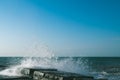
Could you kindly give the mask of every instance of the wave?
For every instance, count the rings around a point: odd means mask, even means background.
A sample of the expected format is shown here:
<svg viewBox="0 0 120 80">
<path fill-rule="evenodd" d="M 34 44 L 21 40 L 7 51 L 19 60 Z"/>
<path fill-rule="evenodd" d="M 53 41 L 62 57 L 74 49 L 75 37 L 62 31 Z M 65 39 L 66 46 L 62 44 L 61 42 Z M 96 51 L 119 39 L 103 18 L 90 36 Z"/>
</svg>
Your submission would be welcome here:
<svg viewBox="0 0 120 80">
<path fill-rule="evenodd" d="M 10 65 L 8 68 L 1 71 L 0 70 L 0 75 L 13 76 L 22 76 L 21 71 L 24 68 L 53 68 L 57 69 L 61 71 L 70 72 L 88 75 L 94 76 L 94 78 L 108 78 L 108 80 L 118 80 L 120 79 L 119 75 L 120 77 L 120 72 L 118 68 L 120 67 L 116 67 L 116 66 L 107 68 L 106 66 L 102 67 L 98 67 L 98 64 L 97 66 L 96 64 L 97 68 L 95 68 L 95 63 L 94 66 L 91 66 L 89 60 L 85 58 L 67 57 L 24 57 L 24 58 L 15 60 L 13 61 L 17 61 L 18 60 L 18 62 L 15 62 L 19 64 Z"/>
<path fill-rule="evenodd" d="M 88 68 L 86 64 L 85 65 L 85 61 L 83 64 L 82 58 L 77 60 L 74 59 L 69 57 L 68 58 L 64 58 L 52 57 L 53 58 L 47 57 L 42 58 L 38 57 L 26 57 L 25 59 L 24 57 L 18 65 L 13 65 L 8 68 L 4 70 L 0 71 L 0 75 L 15 76 L 21 76 L 20 70 L 21 72 L 22 68 L 54 68 L 59 70 L 62 71 L 77 73 L 87 74 L 86 73 L 88 72 L 87 69 Z"/>
</svg>

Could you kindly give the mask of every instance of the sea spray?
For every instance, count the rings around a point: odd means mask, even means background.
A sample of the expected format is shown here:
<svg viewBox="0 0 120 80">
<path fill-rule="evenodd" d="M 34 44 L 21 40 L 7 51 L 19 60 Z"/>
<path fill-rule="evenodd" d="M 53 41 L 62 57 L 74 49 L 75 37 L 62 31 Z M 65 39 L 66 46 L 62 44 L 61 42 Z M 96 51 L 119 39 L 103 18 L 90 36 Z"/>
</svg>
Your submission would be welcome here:
<svg viewBox="0 0 120 80">
<path fill-rule="evenodd" d="M 23 67 L 32 68 L 53 68 L 57 69 L 61 71 L 71 72 L 78 73 L 86 73 L 88 68 L 88 66 L 87 65 L 83 63 L 82 58 L 77 60 L 73 59 L 75 58 L 69 57 L 65 57 L 67 58 L 61 57 L 54 57 L 50 58 L 46 57 L 31 57 L 27 58 L 24 58 L 26 59 L 22 60 L 20 65 Z"/>
<path fill-rule="evenodd" d="M 20 61 L 19 59 L 17 63 L 19 64 L 13 65 L 12 65 L 8 68 L 2 71 L 0 71 L 0 75 L 15 76 L 21 76 L 21 74 L 20 73 L 23 68 L 53 68 L 57 69 L 61 71 L 71 72 L 78 73 L 86 74 L 88 72 L 87 69 L 88 71 L 87 61 L 82 59 L 82 58 L 77 59 L 70 57 L 55 57 L 52 50 L 50 49 L 49 48 L 47 45 L 39 43 L 35 43 L 35 45 L 30 47 L 33 47 L 28 50 L 33 53 L 31 54 L 33 55 L 31 55 L 27 57 L 23 57 Z M 35 57 L 38 56 L 40 57 Z"/>
<path fill-rule="evenodd" d="M 53 57 L 54 57 L 54 52 L 52 49 L 51 50 L 49 46 L 48 48 L 48 44 L 47 46 L 44 42 L 40 41 L 33 41 L 34 42 L 29 45 L 29 47 L 28 45 L 25 49 L 26 54 L 25 55 L 27 54 L 28 56 L 27 57 L 50 57 L 48 58 Z M 23 55 L 23 57 L 26 57 L 26 56 Z"/>
<path fill-rule="evenodd" d="M 25 59 L 24 57 L 22 61 L 21 59 L 21 63 L 18 63 L 20 64 L 10 66 L 9 68 L 2 71 L 0 71 L 0 75 L 15 76 L 21 76 L 22 74 L 20 73 L 23 68 L 54 68 L 59 70 L 62 71 L 77 73 L 87 74 L 85 73 L 87 73 L 87 69 L 88 67 L 82 62 L 82 58 L 77 60 L 71 57 L 65 57 L 67 58 L 59 57 L 50 57 L 52 58 L 46 57 L 25 57 Z"/>
<path fill-rule="evenodd" d="M 22 68 L 20 65 L 17 65 L 10 67 L 4 70 L 0 71 L 0 75 L 9 76 L 21 76 L 23 75 L 19 72 L 23 69 Z"/>
<path fill-rule="evenodd" d="M 55 68 L 59 70 L 64 71 L 78 73 L 87 75 L 87 72 L 89 75 L 89 72 L 91 76 L 94 76 L 94 78 L 108 78 L 108 80 L 120 80 L 120 68 L 119 66 L 120 58 L 102 58 L 98 57 L 98 58 L 85 57 L 79 58 L 81 57 L 53 57 L 49 58 L 45 57 L 26 57 L 22 58 L 10 57 L 5 58 L 7 57 L 3 58 L 0 58 L 1 64 L 5 64 L 11 62 L 11 58 L 14 64 L 14 60 L 16 64 L 10 65 L 7 69 L 0 71 L 0 76 L 3 76 L 4 78 L 4 74 L 6 76 L 22 76 L 21 73 L 20 73 L 22 69 L 26 67 L 27 68 Z M 111 71 L 112 69 L 112 73 L 110 72 L 109 74 L 109 70 Z M 108 61 L 111 62 L 109 65 Z"/>
</svg>

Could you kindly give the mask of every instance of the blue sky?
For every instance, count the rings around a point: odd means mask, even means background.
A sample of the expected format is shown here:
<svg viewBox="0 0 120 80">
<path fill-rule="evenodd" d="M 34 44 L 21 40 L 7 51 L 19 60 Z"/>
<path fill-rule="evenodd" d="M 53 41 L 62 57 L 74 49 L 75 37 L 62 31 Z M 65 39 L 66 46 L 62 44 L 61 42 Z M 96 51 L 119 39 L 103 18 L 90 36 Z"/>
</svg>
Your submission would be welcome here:
<svg viewBox="0 0 120 80">
<path fill-rule="evenodd" d="M 119 6 L 120 2 L 119 0 L 0 0 L 0 55 L 3 56 L 26 56 L 33 55 L 35 51 L 34 45 L 37 45 L 48 46 L 49 49 L 53 51 L 53 53 L 57 56 L 120 56 L 120 4 Z M 44 54 L 43 53 L 39 53 L 39 51 L 36 53 L 40 56 Z"/>
</svg>

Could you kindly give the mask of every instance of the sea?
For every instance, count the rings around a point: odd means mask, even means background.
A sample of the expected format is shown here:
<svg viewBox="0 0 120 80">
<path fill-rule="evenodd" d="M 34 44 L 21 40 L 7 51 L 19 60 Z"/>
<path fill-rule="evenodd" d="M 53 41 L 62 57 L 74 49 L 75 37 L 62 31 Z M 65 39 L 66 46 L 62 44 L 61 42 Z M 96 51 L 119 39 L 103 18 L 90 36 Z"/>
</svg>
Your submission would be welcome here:
<svg viewBox="0 0 120 80">
<path fill-rule="evenodd" d="M 0 57 L 0 77 L 5 76 L 21 76 L 20 69 L 21 71 L 21 67 L 34 68 L 34 67 L 47 68 L 53 68 L 57 69 L 61 71 L 69 72 L 81 74 L 92 76 L 95 78 L 107 78 L 109 80 L 120 80 L 120 57 Z M 4 68 L 5 67 L 7 68 Z"/>
</svg>

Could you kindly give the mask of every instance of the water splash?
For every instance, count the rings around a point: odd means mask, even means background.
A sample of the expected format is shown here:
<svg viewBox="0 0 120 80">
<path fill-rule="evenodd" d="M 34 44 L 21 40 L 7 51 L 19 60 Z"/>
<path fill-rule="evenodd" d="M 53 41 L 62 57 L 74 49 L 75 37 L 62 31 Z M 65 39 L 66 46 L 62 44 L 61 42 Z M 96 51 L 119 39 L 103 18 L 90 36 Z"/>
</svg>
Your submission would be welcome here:
<svg viewBox="0 0 120 80">
<path fill-rule="evenodd" d="M 83 61 L 82 58 L 77 60 L 70 57 L 66 58 L 62 58 L 54 57 L 53 51 L 50 49 L 49 48 L 49 47 L 40 43 L 41 44 L 35 44 L 32 48 L 31 50 L 30 48 L 30 53 L 31 51 L 33 55 L 32 55 L 29 57 L 25 57 L 20 61 L 17 62 L 20 64 L 10 66 L 9 68 L 2 71 L 0 71 L 0 75 L 15 76 L 21 76 L 20 72 L 22 69 L 23 68 L 37 68 L 35 67 L 39 68 L 37 67 L 42 68 L 53 68 L 57 69 L 61 71 L 71 72 L 78 73 L 82 73 L 82 74 L 87 72 L 87 67 L 85 63 L 87 61 Z M 36 56 L 40 55 L 39 56 L 41 57 L 34 57 Z"/>
<path fill-rule="evenodd" d="M 17 67 L 17 64 L 16 66 L 7 68 L 7 69 L 0 71 L 0 75 L 11 76 L 21 76 L 23 75 L 19 72 L 22 70 L 22 66 L 21 68 L 19 64 Z"/>
<path fill-rule="evenodd" d="M 42 58 L 44 57 L 28 57 L 24 58 L 22 61 L 21 59 L 21 63 L 17 65 L 14 65 L 10 67 L 9 68 L 4 70 L 0 72 L 0 75 L 15 76 L 22 76 L 22 74 L 20 73 L 23 68 L 54 68 L 59 70 L 62 71 L 77 73 L 83 73 L 81 74 L 85 73 L 86 75 L 87 68 L 85 64 L 83 64 L 82 60 L 81 62 L 82 58 L 77 61 L 73 58 L 65 58 L 51 57 L 53 58 L 46 57 Z"/>
<path fill-rule="evenodd" d="M 87 71 L 88 66 L 85 64 L 85 60 L 83 63 L 82 58 L 80 59 L 79 57 L 79 60 L 76 60 L 73 58 L 68 57 L 70 58 L 61 58 L 63 57 L 59 58 L 61 57 L 57 58 L 59 57 L 54 57 L 50 58 L 46 57 L 42 58 L 38 57 L 29 57 L 31 58 L 27 58 L 22 61 L 21 60 L 21 65 L 22 67 L 33 68 L 37 68 L 35 67 L 42 68 L 53 68 L 57 69 L 61 71 L 71 72 L 78 73 L 86 73 Z"/>
<path fill-rule="evenodd" d="M 27 57 L 54 57 L 54 53 L 52 49 L 49 48 L 51 47 L 47 47 L 49 46 L 44 43 L 40 41 L 37 41 L 33 43 L 25 48 L 25 52 L 27 53 Z M 24 55 L 23 54 L 23 56 L 24 56 Z M 26 56 L 25 55 L 25 57 L 26 57 Z"/>
</svg>

